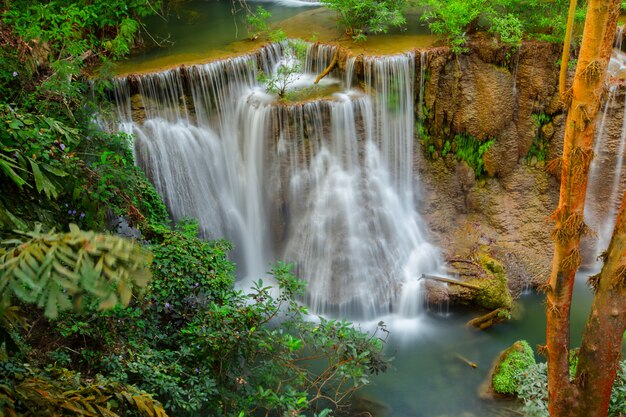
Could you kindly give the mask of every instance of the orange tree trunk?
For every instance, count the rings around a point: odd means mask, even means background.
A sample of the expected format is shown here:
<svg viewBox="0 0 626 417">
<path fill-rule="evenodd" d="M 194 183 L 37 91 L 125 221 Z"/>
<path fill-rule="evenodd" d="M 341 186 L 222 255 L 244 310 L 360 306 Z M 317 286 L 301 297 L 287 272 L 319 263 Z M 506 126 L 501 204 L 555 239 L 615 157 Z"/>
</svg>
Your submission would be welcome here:
<svg viewBox="0 0 626 417">
<path fill-rule="evenodd" d="M 607 415 L 612 387 L 615 379 L 620 358 L 623 336 L 626 326 L 626 195 L 625 195 L 618 215 L 611 242 L 605 256 L 605 262 L 600 274 L 589 280 L 596 293 L 583 335 L 582 345 L 579 353 L 575 384 L 583 401 L 578 402 L 578 416 L 603 417 Z"/>
<path fill-rule="evenodd" d="M 551 274 L 546 289 L 547 340 L 549 412 L 552 417 L 575 416 L 580 400 L 578 386 L 570 381 L 569 372 L 570 326 L 570 307 L 575 276 L 581 261 L 579 246 L 581 237 L 586 231 L 583 215 L 589 169 L 593 154 L 593 144 L 595 129 L 595 122 L 603 92 L 606 70 L 610 56 L 621 4 L 621 0 L 589 0 L 587 14 L 578 64 L 572 88 L 564 94 L 565 105 L 568 111 L 562 161 L 561 183 L 559 204 L 552 216 L 555 222 L 552 236 L 555 241 L 555 252 L 553 257 Z"/>
</svg>

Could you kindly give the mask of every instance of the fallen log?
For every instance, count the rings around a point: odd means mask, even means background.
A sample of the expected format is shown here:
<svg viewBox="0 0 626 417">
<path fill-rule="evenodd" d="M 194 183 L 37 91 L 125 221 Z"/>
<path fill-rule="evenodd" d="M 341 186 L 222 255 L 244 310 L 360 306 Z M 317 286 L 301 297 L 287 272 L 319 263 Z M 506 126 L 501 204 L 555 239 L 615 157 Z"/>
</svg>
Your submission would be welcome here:
<svg viewBox="0 0 626 417">
<path fill-rule="evenodd" d="M 317 76 L 314 82 L 316 86 L 322 78 L 323 79 L 326 75 L 327 76 L 337 63 L 338 61 L 339 55 L 339 51 L 338 49 L 335 53 L 333 58 L 331 62 L 325 70 Z"/>
<path fill-rule="evenodd" d="M 507 320 L 510 316 L 509 310 L 501 307 L 488 313 L 484 315 L 471 320 L 465 325 L 476 328 L 480 330 L 486 329 L 496 324 Z"/>
<path fill-rule="evenodd" d="M 429 274 L 424 274 L 418 279 L 428 279 L 446 283 L 460 286 L 476 290 L 481 290 L 483 287 L 473 284 L 471 284 L 449 278 L 437 276 Z"/>
</svg>

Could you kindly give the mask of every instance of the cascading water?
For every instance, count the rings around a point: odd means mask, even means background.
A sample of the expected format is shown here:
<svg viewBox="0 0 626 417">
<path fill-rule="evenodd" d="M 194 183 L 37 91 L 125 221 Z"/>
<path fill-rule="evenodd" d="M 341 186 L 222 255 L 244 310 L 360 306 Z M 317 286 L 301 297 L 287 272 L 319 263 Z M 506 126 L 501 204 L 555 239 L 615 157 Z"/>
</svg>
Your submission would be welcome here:
<svg viewBox="0 0 626 417">
<path fill-rule="evenodd" d="M 187 215 L 198 219 L 205 238 L 227 237 L 239 248 L 234 255 L 245 277 L 262 278 L 275 258 L 295 263 L 297 274 L 309 282 L 306 300 L 314 313 L 369 320 L 392 312 L 415 317 L 421 304 L 418 277 L 439 267 L 439 253 L 426 239 L 421 218 L 415 210 L 417 186 L 413 170 L 414 54 L 363 59 L 364 91 L 349 88 L 322 99 L 292 104 L 279 103 L 257 81 L 257 68 L 270 75 L 289 73 L 283 80 L 286 90 L 311 87 L 313 78 L 329 64 L 335 52 L 334 46 L 311 45 L 297 75 L 287 70 L 295 58 L 287 42 L 264 48 L 259 54 L 142 77 L 135 81 L 145 113 L 145 121 L 133 114 L 130 80 L 117 80 L 115 92 L 122 129 L 135 133 L 137 161 L 163 196 L 175 220 Z M 348 63 L 348 86 L 354 85 L 354 59 Z M 332 85 L 341 83 L 332 73 L 319 84 Z"/>
<path fill-rule="evenodd" d="M 618 89 L 618 85 L 612 84 L 609 88 L 609 92 L 602 107 L 602 114 L 597 125 L 594 149 L 594 158 L 591 164 L 585 214 L 589 219 L 597 233 L 597 240 L 595 250 L 595 255 L 599 255 L 608 247 L 617 213 L 621 200 L 621 195 L 620 191 L 624 161 L 624 153 L 626 149 L 626 95 L 624 99 L 624 113 L 622 117 L 621 132 L 618 145 L 613 150 L 609 146 L 609 138 L 610 134 L 607 123 L 610 119 L 609 114 L 613 115 Z M 625 68 L 626 56 L 622 51 L 622 43 L 624 35 L 624 27 L 618 27 L 613 51 L 609 65 L 609 76 L 618 78 L 622 76 Z M 600 196 L 601 191 L 607 187 L 606 175 L 612 171 L 612 178 L 608 192 L 605 196 Z M 601 203 L 607 203 L 604 208 Z"/>
</svg>

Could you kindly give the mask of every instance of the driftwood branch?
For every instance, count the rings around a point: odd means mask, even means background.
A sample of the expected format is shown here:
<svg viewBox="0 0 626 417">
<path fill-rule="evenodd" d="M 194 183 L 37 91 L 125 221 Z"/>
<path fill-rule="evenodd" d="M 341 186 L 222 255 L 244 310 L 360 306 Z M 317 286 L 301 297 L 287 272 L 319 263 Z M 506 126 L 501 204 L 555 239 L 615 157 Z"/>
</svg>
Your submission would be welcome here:
<svg viewBox="0 0 626 417">
<path fill-rule="evenodd" d="M 480 286 L 459 281 L 449 278 L 437 276 L 429 274 L 422 274 L 421 279 L 428 279 L 446 283 L 460 286 L 476 290 L 481 290 L 482 288 Z"/>
<path fill-rule="evenodd" d="M 466 358 L 461 355 L 457 353 L 456 355 L 455 353 L 455 357 L 467 364 L 469 366 L 475 369 L 479 366 L 476 363 L 472 362 Z"/>
<path fill-rule="evenodd" d="M 331 62 L 325 70 L 317 76 L 314 82 L 314 84 L 318 84 L 320 80 L 327 76 L 337 63 L 338 61 L 339 55 L 339 51 L 338 49 L 335 53 L 333 58 Z"/>
</svg>

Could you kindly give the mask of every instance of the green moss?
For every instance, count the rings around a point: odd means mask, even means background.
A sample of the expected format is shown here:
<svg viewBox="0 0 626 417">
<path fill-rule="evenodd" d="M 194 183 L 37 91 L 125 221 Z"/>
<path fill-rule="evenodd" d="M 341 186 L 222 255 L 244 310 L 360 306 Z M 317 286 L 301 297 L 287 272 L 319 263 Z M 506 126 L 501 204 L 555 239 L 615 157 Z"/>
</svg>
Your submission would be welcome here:
<svg viewBox="0 0 626 417">
<path fill-rule="evenodd" d="M 510 347 L 501 353 L 498 364 L 497 364 L 492 377 L 492 386 L 495 392 L 503 394 L 515 394 L 517 391 L 517 386 L 516 377 L 536 363 L 532 349 L 526 341 L 522 340 L 516 342 Z"/>
<path fill-rule="evenodd" d="M 480 278 L 469 280 L 467 282 L 481 287 L 481 289 L 474 292 L 474 296 L 473 300 L 476 305 L 492 310 L 500 308 L 504 308 L 508 310 L 512 308 L 513 301 L 508 288 L 508 282 L 504 267 L 500 262 L 483 253 L 479 254 L 479 263 L 488 274 L 488 278 Z"/>
<path fill-rule="evenodd" d="M 543 113 L 533 114 L 531 116 L 533 123 L 537 130 L 535 137 L 526 157 L 527 161 L 531 161 L 534 156 L 537 161 L 546 161 L 549 143 L 549 138 L 544 137 L 542 130 L 543 126 L 551 122 L 551 117 Z"/>
</svg>

